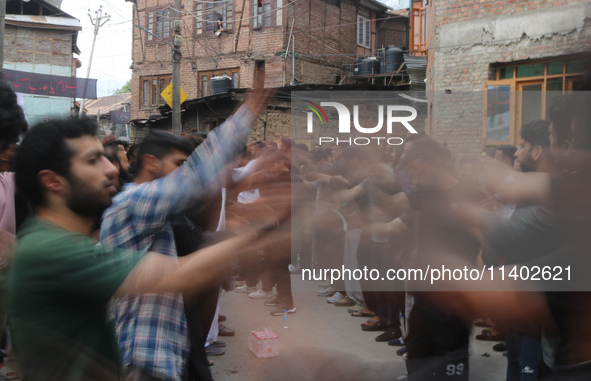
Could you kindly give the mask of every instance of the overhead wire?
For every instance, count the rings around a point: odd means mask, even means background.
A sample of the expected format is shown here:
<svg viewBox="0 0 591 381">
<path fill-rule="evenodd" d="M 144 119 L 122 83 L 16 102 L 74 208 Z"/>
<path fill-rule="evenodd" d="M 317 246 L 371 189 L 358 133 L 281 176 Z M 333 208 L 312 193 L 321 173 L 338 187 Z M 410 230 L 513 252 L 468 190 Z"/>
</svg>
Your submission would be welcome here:
<svg viewBox="0 0 591 381">
<path fill-rule="evenodd" d="M 324 26 L 304 28 L 296 27 L 294 32 L 303 36 L 309 37 L 313 39 L 318 43 L 336 53 L 314 54 L 297 54 L 301 57 L 312 58 L 345 57 L 351 57 L 358 56 L 358 53 L 337 53 L 336 49 L 322 42 L 320 36 L 315 36 L 309 33 L 311 31 L 345 27 L 359 24 L 359 22 L 350 22 Z M 206 33 L 205 38 L 194 38 L 194 43 L 197 43 L 209 52 L 209 56 L 200 58 L 206 58 L 213 59 L 219 67 L 219 62 L 223 57 L 216 48 L 212 46 L 212 41 Z M 282 6 L 260 14 L 255 16 L 250 16 L 232 19 L 229 19 L 225 22 L 232 22 L 237 24 L 244 20 L 251 20 L 264 15 L 268 15 L 295 4 L 301 0 L 296 0 Z M 195 3 L 210 4 L 214 4 L 214 8 L 206 11 L 219 10 L 228 5 L 236 3 L 236 0 L 202 1 L 198 0 L 194 0 Z M 427 51 L 434 51 L 438 50 L 460 48 L 473 45 L 473 43 L 459 43 L 442 46 L 432 47 L 427 48 Z M 178 11 L 182 14 L 189 15 L 198 22 L 212 22 L 212 21 L 199 17 L 185 7 L 180 11 L 170 6 L 163 9 L 170 9 L 174 11 Z M 126 18 L 108 1 L 106 2 L 114 12 L 125 20 L 114 24 L 110 24 L 109 28 L 128 23 L 133 21 Z M 522 37 L 517 35 L 516 37 L 482 42 L 482 44 L 496 44 L 515 40 Z M 406 16 L 395 16 L 393 17 L 375 18 L 370 21 L 390 20 Z M 187 34 L 196 37 L 189 29 L 189 26 L 184 25 L 184 29 Z M 185 45 L 184 50 L 190 58 L 191 55 L 189 46 Z M 527 37 L 536 38 L 546 35 L 548 33 L 541 33 Z M 563 33 L 572 32 L 574 28 L 570 28 L 556 33 Z M 114 33 L 101 36 L 105 39 L 119 33 Z M 162 10 L 162 9 L 149 12 L 143 12 L 143 17 L 147 14 L 154 13 Z M 81 43 L 85 42 L 85 36 L 77 41 Z M 215 7 L 215 4 L 220 4 L 220 7 Z M 78 9 L 86 8 L 85 6 Z"/>
</svg>

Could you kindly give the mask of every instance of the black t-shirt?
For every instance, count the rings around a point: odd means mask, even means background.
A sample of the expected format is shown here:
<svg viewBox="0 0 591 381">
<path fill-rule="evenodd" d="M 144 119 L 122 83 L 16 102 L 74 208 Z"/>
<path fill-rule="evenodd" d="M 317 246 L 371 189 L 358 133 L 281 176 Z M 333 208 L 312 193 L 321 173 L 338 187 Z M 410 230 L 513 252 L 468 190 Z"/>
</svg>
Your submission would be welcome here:
<svg viewBox="0 0 591 381">
<path fill-rule="evenodd" d="M 551 206 L 568 237 L 569 245 L 557 251 L 555 255 L 563 266 L 570 264 L 572 273 L 572 282 L 566 283 L 572 291 L 547 293 L 548 304 L 560 331 L 561 342 L 557 352 L 556 365 L 561 366 L 573 365 L 591 361 L 591 352 L 588 348 L 591 340 L 591 330 L 588 323 L 591 312 L 591 294 L 589 285 L 591 281 L 588 275 L 591 262 L 591 156 L 582 153 L 570 156 L 570 168 L 577 170 L 571 174 L 553 178 L 551 184 Z"/>
<path fill-rule="evenodd" d="M 504 263 L 511 264 L 522 263 L 538 259 L 549 254 L 562 247 L 566 244 L 562 229 L 554 213 L 548 208 L 541 206 L 521 206 L 516 208 L 508 220 L 492 213 L 483 215 L 480 220 L 480 226 L 485 244 L 497 258 L 502 259 Z"/>
</svg>

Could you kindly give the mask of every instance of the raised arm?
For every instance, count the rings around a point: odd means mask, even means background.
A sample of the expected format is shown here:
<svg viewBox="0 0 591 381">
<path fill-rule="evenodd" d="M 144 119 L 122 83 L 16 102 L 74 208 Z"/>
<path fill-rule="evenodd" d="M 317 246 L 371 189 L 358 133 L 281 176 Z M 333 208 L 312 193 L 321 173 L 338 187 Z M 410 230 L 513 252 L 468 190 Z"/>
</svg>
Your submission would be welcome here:
<svg viewBox="0 0 591 381">
<path fill-rule="evenodd" d="M 183 165 L 165 177 L 139 185 L 135 189 L 122 193 L 116 197 L 116 203 L 126 210 L 125 214 L 131 219 L 127 223 L 144 236 L 160 229 L 167 220 L 173 215 L 184 210 L 191 202 L 219 191 L 224 184 L 225 176 L 221 176 L 220 172 L 230 164 L 244 141 L 261 110 L 265 107 L 272 94 L 268 89 L 251 93 L 244 104 L 239 108 L 231 118 L 209 134 L 207 140 L 194 151 Z M 116 214 L 120 211 L 117 207 L 113 207 L 106 211 L 103 220 L 108 219 L 110 214 Z M 102 225 L 105 231 L 100 233 L 103 239 L 107 239 L 111 233 L 109 227 Z"/>
</svg>

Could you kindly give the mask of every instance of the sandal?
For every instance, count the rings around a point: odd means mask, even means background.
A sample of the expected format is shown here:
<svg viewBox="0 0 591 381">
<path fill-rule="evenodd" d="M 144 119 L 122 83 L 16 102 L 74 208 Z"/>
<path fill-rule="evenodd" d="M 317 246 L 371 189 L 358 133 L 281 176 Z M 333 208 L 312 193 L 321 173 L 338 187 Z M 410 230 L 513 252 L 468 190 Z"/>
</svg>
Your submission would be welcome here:
<svg viewBox="0 0 591 381">
<path fill-rule="evenodd" d="M 359 311 L 351 313 L 351 316 L 356 317 L 374 317 L 375 315 L 375 313 L 367 313 L 362 311 Z"/>
<path fill-rule="evenodd" d="M 492 330 L 494 331 L 486 332 L 481 333 L 483 334 L 478 335 L 477 334 L 475 338 L 478 340 L 487 341 L 503 341 L 505 340 L 505 336 L 504 332 L 500 332 L 496 331 Z"/>
<path fill-rule="evenodd" d="M 373 323 L 379 322 L 379 318 L 378 320 L 377 316 L 373 316 L 372 318 L 360 324 L 361 327 L 368 325 L 375 324 Z"/>
<path fill-rule="evenodd" d="M 369 324 L 362 326 L 362 330 L 365 331 L 386 331 L 388 327 L 386 323 L 381 322 L 377 321 L 379 322 L 372 322 L 372 324 Z"/>
</svg>

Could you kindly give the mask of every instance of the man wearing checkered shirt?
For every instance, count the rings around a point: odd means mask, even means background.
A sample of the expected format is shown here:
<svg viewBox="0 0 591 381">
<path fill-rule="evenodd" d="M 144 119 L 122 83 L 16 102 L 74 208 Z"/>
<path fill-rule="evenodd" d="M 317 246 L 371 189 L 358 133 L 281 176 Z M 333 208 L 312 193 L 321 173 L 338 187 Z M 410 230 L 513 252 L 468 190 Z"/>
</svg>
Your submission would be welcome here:
<svg viewBox="0 0 591 381">
<path fill-rule="evenodd" d="M 162 136 L 162 145 L 172 147 L 161 156 L 148 154 L 139 157 L 137 182 L 126 185 L 121 193 L 113 199 L 113 205 L 105 211 L 101 226 L 101 240 L 106 246 L 138 250 L 148 250 L 176 257 L 176 250 L 170 221 L 173 216 L 183 211 L 198 199 L 218 193 L 221 188 L 223 177 L 220 173 L 230 163 L 260 111 L 268 98 L 268 93 L 252 94 L 239 110 L 221 126 L 209 134 L 206 142 L 202 144 L 187 158 L 181 146 L 175 146 L 174 137 L 169 140 Z M 117 300 L 114 309 L 119 344 L 124 369 L 131 379 L 181 380 L 184 376 L 189 349 L 189 341 L 181 294 L 168 293 L 160 294 L 127 295 Z"/>
</svg>

